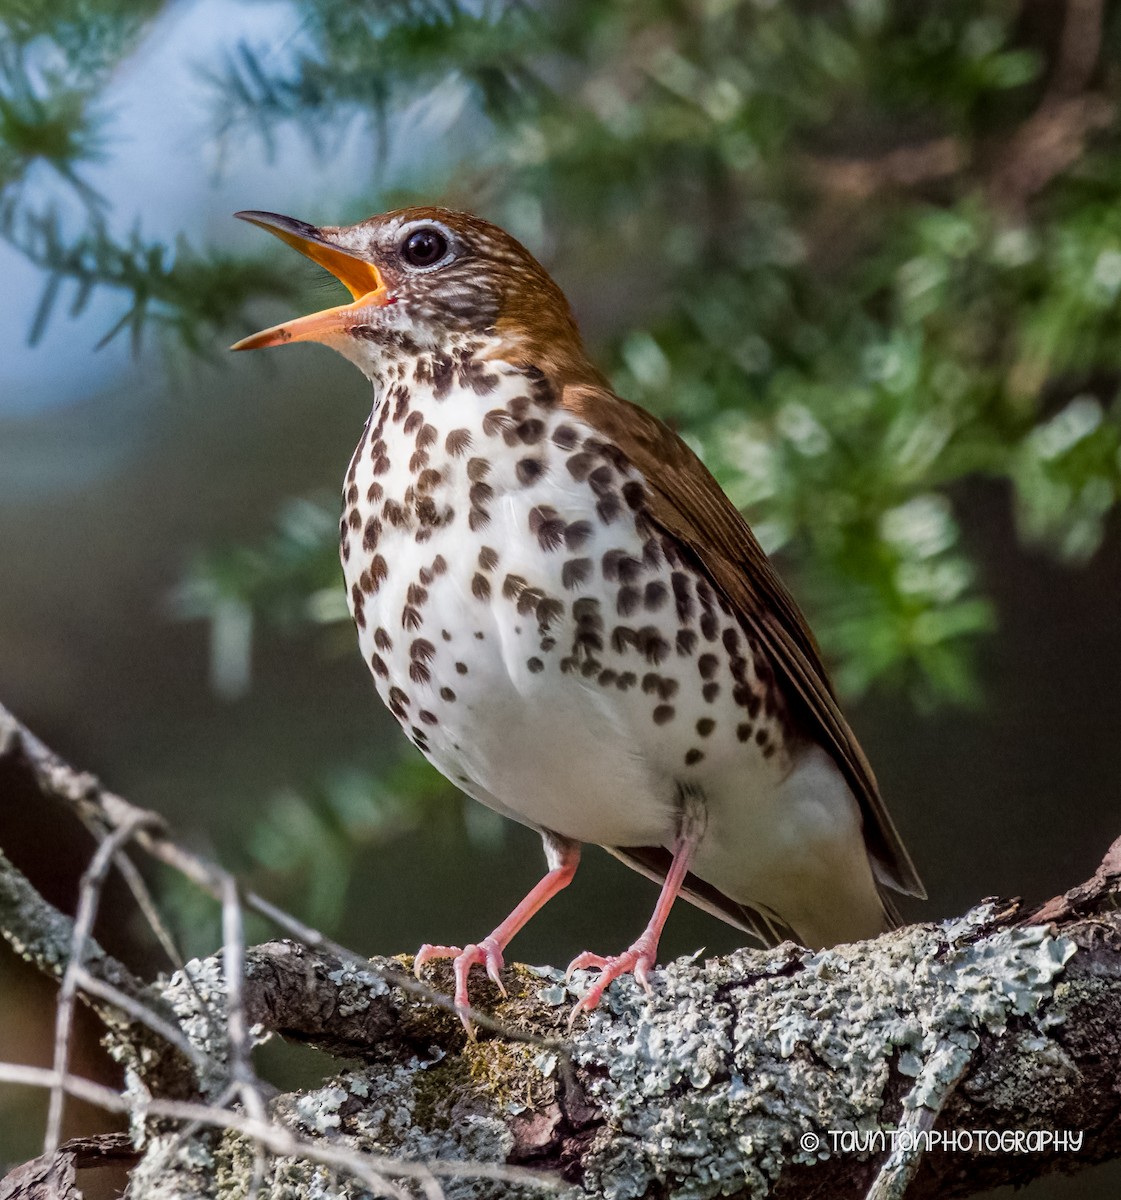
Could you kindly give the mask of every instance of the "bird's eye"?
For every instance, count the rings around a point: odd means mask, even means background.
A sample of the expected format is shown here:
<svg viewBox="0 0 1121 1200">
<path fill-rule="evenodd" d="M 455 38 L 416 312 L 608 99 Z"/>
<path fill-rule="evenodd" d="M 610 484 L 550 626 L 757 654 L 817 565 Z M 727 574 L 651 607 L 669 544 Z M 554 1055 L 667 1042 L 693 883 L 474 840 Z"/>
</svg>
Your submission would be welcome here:
<svg viewBox="0 0 1121 1200">
<path fill-rule="evenodd" d="M 448 243 L 446 238 L 438 229 L 431 227 L 424 227 L 416 230 L 410 234 L 402 246 L 401 253 L 406 262 L 415 267 L 429 267 L 435 265 L 448 253 Z"/>
</svg>

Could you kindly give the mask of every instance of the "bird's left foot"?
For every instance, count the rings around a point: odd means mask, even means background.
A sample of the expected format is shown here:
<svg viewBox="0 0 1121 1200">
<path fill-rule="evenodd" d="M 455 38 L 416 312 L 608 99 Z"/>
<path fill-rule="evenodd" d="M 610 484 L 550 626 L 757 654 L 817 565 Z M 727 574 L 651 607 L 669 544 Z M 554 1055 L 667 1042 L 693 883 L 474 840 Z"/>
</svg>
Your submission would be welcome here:
<svg viewBox="0 0 1121 1200">
<path fill-rule="evenodd" d="M 419 980 L 424 964 L 439 959 L 452 958 L 455 982 L 454 1003 L 459 1010 L 469 1009 L 468 975 L 471 967 L 477 964 L 485 967 L 487 974 L 504 997 L 507 993 L 500 975 L 504 962 L 501 946 L 492 935 L 478 943 L 460 947 L 425 944 L 417 953 L 414 960 L 414 974 Z M 474 1027 L 466 1013 L 460 1010 L 460 1018 L 469 1037 L 474 1038 Z"/>
<path fill-rule="evenodd" d="M 589 952 L 585 952 L 576 957 L 568 967 L 565 977 L 566 982 L 575 971 L 591 968 L 599 968 L 600 974 L 588 991 L 575 1005 L 569 1019 L 570 1028 L 579 1013 L 592 1011 L 597 1007 L 604 993 L 613 981 L 628 973 L 633 974 L 635 979 L 648 993 L 652 990 L 649 981 L 649 973 L 656 965 L 656 947 L 641 937 L 630 949 L 617 956 L 605 957 Z"/>
</svg>

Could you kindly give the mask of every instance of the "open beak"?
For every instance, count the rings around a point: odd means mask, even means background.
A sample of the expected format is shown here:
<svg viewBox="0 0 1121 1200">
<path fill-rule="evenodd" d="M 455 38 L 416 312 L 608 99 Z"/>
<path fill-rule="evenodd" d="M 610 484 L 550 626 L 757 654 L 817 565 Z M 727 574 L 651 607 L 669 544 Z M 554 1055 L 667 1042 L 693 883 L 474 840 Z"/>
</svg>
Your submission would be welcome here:
<svg viewBox="0 0 1121 1200">
<path fill-rule="evenodd" d="M 391 302 L 384 281 L 375 266 L 331 242 L 321 230 L 311 225 L 286 216 L 261 211 L 241 211 L 234 215 L 270 232 L 328 270 L 348 288 L 354 303 L 335 307 L 282 323 L 238 341 L 231 350 L 247 350 L 309 340 L 327 342 L 346 333 L 353 327 L 369 323 L 373 311 Z"/>
</svg>

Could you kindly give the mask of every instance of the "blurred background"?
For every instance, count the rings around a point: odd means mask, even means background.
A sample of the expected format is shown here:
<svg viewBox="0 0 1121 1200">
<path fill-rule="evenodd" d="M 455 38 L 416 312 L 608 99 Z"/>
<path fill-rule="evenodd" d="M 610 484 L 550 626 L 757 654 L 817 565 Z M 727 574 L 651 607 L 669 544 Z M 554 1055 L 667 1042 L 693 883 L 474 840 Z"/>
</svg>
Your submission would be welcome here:
<svg viewBox="0 0 1121 1200">
<path fill-rule="evenodd" d="M 232 357 L 224 347 L 247 332 L 342 299 L 327 274 L 229 215 L 253 207 L 332 225 L 414 201 L 469 208 L 509 228 L 547 264 L 571 297 L 590 346 L 621 392 L 667 418 L 693 443 L 749 517 L 806 610 L 932 898 L 905 915 L 936 920 L 995 893 L 1041 900 L 1086 878 L 1119 830 L 1121 594 L 1121 6 L 1101 0 L 536 0 L 54 0 L 0 0 L 0 700 L 56 749 L 137 803 L 163 812 L 181 839 L 218 857 L 271 898 L 365 954 L 411 951 L 423 941 L 462 942 L 490 929 L 540 874 L 538 839 L 464 799 L 426 766 L 379 704 L 347 619 L 336 552 L 339 485 L 370 404 L 368 385 L 351 366 L 319 346 Z M 514 958 L 564 964 L 580 949 L 625 946 L 646 922 L 653 885 L 592 850 L 574 884 L 517 938 Z M 57 905 L 71 907 L 90 844 L 59 815 L 0 794 L 0 845 Z M 54 990 L 5 950 L 0 953 L 0 1060 L 47 1062 Z M 152 876 L 186 950 L 203 955 L 219 945 L 217 913 L 176 879 Z M 0 1165 L 38 1154 L 45 1101 L 0 1087 Z M 97 933 L 109 949 L 148 972 L 164 966 L 123 894 L 110 891 Z M 730 950 L 737 934 L 682 904 L 671 917 L 662 954 Z M 1117 1166 L 1031 1185 L 1032 1199 L 1117 1196 Z M 113 1080 L 90 1022 L 75 1065 L 82 1073 Z M 268 1069 L 288 1086 L 319 1067 L 273 1049 Z M 68 1133 L 111 1128 L 107 1117 L 73 1105 Z"/>
</svg>

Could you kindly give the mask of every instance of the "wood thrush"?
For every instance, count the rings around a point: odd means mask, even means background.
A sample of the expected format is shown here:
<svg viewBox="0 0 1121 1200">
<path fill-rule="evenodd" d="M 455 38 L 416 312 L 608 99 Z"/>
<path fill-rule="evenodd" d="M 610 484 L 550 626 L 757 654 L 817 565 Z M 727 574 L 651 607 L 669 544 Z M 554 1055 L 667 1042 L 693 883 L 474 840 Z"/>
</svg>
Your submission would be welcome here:
<svg viewBox="0 0 1121 1200">
<path fill-rule="evenodd" d="M 923 897 L 922 885 L 879 795 L 873 772 L 837 705 L 813 635 L 746 523 L 695 454 L 664 423 L 616 395 L 587 357 L 565 296 L 537 261 L 510 235 L 473 216 L 437 208 L 409 208 L 344 227 L 318 227 L 266 212 L 239 212 L 332 272 L 350 290 L 354 302 L 279 325 L 237 343 L 240 350 L 314 339 L 353 361 L 373 383 L 374 404 L 345 479 L 341 550 L 351 612 L 379 693 L 412 741 L 443 774 L 478 801 L 540 832 L 549 871 L 488 938 L 464 947 L 425 945 L 415 962 L 454 957 L 457 1003 L 467 1005 L 470 966 L 481 963 L 497 985 L 509 939 L 575 874 L 582 842 L 596 843 L 662 885 L 654 916 L 632 948 L 614 958 L 582 953 L 569 968 L 599 967 L 600 975 L 575 1010 L 593 1008 L 612 979 L 631 971 L 645 986 L 667 915 L 677 894 L 770 944 L 788 938 L 815 947 L 877 935 L 894 923 L 889 890 Z"/>
</svg>

